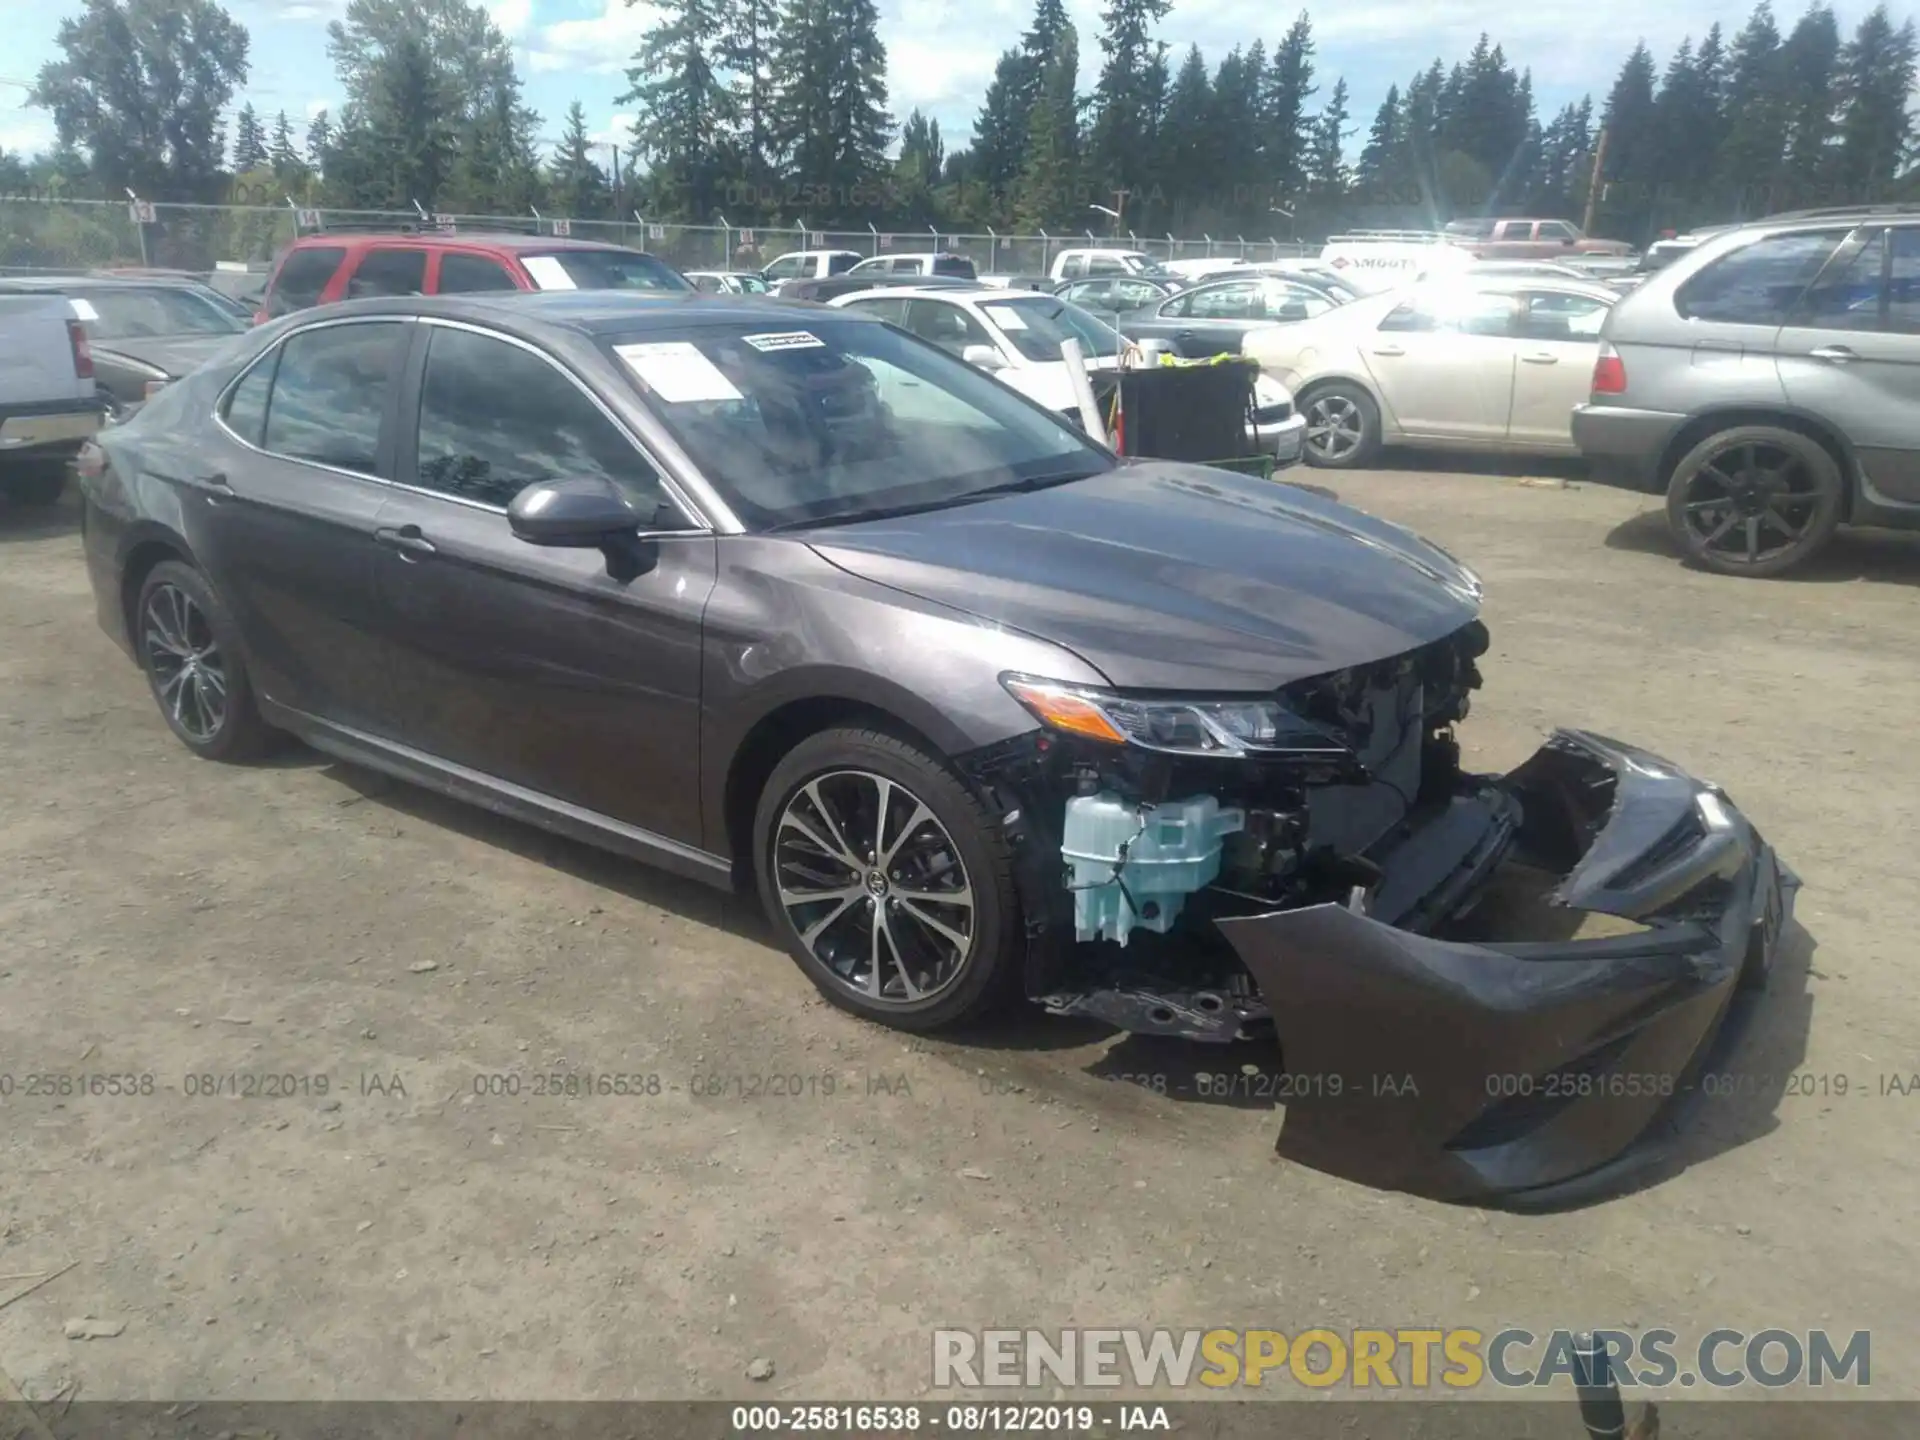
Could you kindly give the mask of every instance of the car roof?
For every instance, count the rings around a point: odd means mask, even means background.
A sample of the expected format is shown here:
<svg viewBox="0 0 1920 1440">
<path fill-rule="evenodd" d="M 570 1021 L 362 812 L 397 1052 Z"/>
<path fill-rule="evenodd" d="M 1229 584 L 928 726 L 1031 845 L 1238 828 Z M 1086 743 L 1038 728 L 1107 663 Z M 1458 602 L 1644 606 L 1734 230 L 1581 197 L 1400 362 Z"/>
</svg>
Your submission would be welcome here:
<svg viewBox="0 0 1920 1440">
<path fill-rule="evenodd" d="M 425 247 L 461 247 L 505 252 L 574 250 L 629 251 L 633 248 L 611 242 L 579 238 L 509 232 L 356 231 L 322 232 L 298 237 L 289 248 L 344 247 L 348 248 L 398 244 Z"/>
<path fill-rule="evenodd" d="M 362 317 L 417 316 L 464 320 L 515 330 L 561 329 L 596 337 L 704 325 L 746 324 L 762 329 L 785 321 L 799 326 L 819 319 L 825 307 L 803 302 L 785 302 L 769 297 L 671 291 L 578 290 L 541 292 L 477 292 L 448 296 L 378 297 L 295 311 L 302 320 L 321 323 Z"/>
<path fill-rule="evenodd" d="M 77 272 L 68 274 L 0 275 L 0 287 L 40 290 L 63 290 L 79 287 L 102 289 L 208 289 L 206 282 L 190 275 L 100 275 Z"/>
<path fill-rule="evenodd" d="M 963 285 L 946 286 L 916 285 L 875 287 L 872 293 L 892 299 L 903 298 L 922 298 L 964 301 L 1003 301 L 1031 296 L 1043 299 L 1053 297 L 1034 292 L 987 285 Z M 865 295 L 869 292 L 855 290 L 834 298 L 838 301 Z"/>
</svg>

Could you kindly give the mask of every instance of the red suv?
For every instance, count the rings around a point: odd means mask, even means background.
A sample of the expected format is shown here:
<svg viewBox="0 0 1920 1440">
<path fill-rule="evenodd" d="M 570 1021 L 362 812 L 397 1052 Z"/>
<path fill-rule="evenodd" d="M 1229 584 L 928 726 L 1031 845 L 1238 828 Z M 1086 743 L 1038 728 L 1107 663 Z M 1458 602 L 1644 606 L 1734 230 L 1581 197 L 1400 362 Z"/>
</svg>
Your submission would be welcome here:
<svg viewBox="0 0 1920 1440">
<path fill-rule="evenodd" d="M 255 323 L 321 304 L 356 298 L 519 290 L 620 289 L 689 292 L 695 288 L 679 272 L 653 255 L 609 244 L 534 235 L 490 234 L 325 233 L 298 238 L 280 256 Z"/>
</svg>

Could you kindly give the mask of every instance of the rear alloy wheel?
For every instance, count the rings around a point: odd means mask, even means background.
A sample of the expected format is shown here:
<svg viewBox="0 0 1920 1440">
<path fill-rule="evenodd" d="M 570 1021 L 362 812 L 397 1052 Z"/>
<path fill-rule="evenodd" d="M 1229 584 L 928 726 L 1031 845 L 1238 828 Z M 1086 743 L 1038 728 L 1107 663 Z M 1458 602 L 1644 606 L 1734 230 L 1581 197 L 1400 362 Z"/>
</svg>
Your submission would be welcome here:
<svg viewBox="0 0 1920 1440">
<path fill-rule="evenodd" d="M 1799 432 L 1768 426 L 1742 426 L 1709 437 L 1680 460 L 1668 487 L 1667 508 L 1670 530 L 1689 559 L 1716 573 L 1760 577 L 1779 575 L 1804 561 L 1823 547 L 1839 523 L 1844 482 L 1838 464 L 1824 446 Z"/>
<path fill-rule="evenodd" d="M 136 603 L 133 633 L 139 659 L 164 718 L 177 737 L 195 753 L 216 760 L 246 759 L 265 749 L 273 734 L 258 714 L 234 627 L 217 597 L 197 570 L 170 560 L 155 567 L 145 580 Z"/>
<path fill-rule="evenodd" d="M 1334 384 L 1312 390 L 1300 406 L 1306 422 L 1303 453 L 1308 465 L 1324 468 L 1355 468 L 1372 461 L 1380 446 L 1380 420 L 1377 406 L 1365 392 L 1348 384 Z"/>
<path fill-rule="evenodd" d="M 989 839 L 990 822 L 975 800 L 940 763 L 896 737 L 872 731 L 836 730 L 806 739 L 778 765 L 761 798 L 755 829 L 758 877 L 767 911 L 794 959 L 835 1005 L 904 1029 L 933 1029 L 982 1012 L 999 1000 L 1005 978 L 1018 971 L 1010 956 L 1018 912 L 1005 845 Z"/>
</svg>

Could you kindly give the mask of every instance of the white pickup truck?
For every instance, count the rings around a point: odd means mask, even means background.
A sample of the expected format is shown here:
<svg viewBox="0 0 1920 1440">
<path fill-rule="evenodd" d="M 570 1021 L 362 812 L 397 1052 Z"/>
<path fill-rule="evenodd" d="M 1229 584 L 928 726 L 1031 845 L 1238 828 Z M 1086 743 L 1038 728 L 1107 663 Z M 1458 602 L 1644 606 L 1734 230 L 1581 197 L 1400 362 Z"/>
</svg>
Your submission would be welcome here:
<svg viewBox="0 0 1920 1440">
<path fill-rule="evenodd" d="M 63 295 L 0 295 L 0 491 L 16 504 L 52 504 L 64 488 L 67 465 L 87 440 L 102 427 L 103 406 L 96 392 L 89 341 L 70 301 Z"/>
</svg>

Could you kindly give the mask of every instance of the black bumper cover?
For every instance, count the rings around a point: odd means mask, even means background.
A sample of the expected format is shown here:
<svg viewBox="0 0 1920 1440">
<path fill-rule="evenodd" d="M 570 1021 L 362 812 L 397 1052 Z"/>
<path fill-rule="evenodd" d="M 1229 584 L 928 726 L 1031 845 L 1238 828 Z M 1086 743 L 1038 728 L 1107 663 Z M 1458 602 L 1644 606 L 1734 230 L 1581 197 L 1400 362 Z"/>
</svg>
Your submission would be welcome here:
<svg viewBox="0 0 1920 1440">
<path fill-rule="evenodd" d="M 1562 876 L 1551 900 L 1573 909 L 1616 916 L 1649 927 L 1635 934 L 1554 942 L 1460 943 L 1424 936 L 1340 906 L 1325 905 L 1219 922 L 1275 1015 L 1291 1096 L 1277 1150 L 1285 1158 L 1363 1183 L 1442 1199 L 1547 1206 L 1591 1198 L 1638 1168 L 1650 1128 L 1687 1089 L 1740 984 L 1764 979 L 1799 883 L 1722 793 L 1645 752 L 1589 733 L 1559 730 L 1525 765 L 1490 784 L 1520 804 L 1519 851 Z"/>
</svg>

